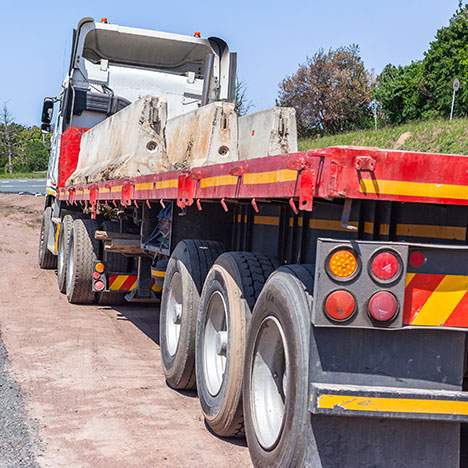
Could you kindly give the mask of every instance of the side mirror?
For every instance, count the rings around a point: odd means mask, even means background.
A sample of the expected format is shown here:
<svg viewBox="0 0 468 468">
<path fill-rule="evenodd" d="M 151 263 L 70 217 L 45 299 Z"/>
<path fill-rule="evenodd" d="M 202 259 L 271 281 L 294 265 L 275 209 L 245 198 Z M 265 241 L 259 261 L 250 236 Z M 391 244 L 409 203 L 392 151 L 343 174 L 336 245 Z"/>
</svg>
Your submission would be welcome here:
<svg viewBox="0 0 468 468">
<path fill-rule="evenodd" d="M 44 100 L 43 104 L 41 120 L 41 129 L 44 131 L 50 131 L 53 112 L 54 100 L 55 99 L 46 97 Z"/>
</svg>

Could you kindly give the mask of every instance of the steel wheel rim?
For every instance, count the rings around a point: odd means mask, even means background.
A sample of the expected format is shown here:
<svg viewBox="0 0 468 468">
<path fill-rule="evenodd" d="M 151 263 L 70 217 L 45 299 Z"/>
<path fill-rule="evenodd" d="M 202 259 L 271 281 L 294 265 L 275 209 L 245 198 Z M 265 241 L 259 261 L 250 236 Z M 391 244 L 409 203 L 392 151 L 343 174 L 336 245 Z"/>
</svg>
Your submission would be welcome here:
<svg viewBox="0 0 468 468">
<path fill-rule="evenodd" d="M 258 442 L 266 450 L 272 450 L 278 442 L 283 428 L 287 402 L 286 398 L 288 387 L 288 351 L 283 329 L 279 321 L 274 316 L 268 316 L 263 321 L 257 333 L 252 364 L 250 394 L 254 428 Z"/>
<path fill-rule="evenodd" d="M 171 279 L 170 287 L 170 291 L 167 304 L 167 311 L 165 327 L 167 349 L 170 355 L 174 356 L 176 353 L 179 341 L 182 316 L 183 312 L 183 306 L 182 279 L 179 272 L 175 272 Z"/>
<path fill-rule="evenodd" d="M 69 254 L 67 260 L 67 270 L 66 287 L 67 291 L 70 291 L 72 287 L 74 274 L 74 260 L 73 256 L 74 240 L 72 235 L 69 242 Z"/>
<path fill-rule="evenodd" d="M 212 396 L 216 396 L 222 387 L 226 365 L 227 357 L 228 336 L 227 315 L 227 307 L 224 298 L 219 291 L 215 291 L 210 298 L 207 309 L 207 314 L 204 331 L 203 348 L 203 372 L 206 385 L 209 392 Z"/>
</svg>

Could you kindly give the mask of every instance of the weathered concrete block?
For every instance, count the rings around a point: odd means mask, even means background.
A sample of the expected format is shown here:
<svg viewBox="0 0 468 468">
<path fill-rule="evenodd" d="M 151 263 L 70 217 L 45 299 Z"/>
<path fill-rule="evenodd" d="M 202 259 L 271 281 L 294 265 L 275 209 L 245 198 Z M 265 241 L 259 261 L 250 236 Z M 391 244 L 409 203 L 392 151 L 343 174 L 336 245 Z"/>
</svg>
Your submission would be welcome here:
<svg viewBox="0 0 468 468">
<path fill-rule="evenodd" d="M 239 117 L 238 121 L 239 129 L 239 139 L 238 148 L 240 160 L 250 159 L 258 157 L 275 155 L 294 152 L 297 152 L 297 131 L 295 110 L 293 108 L 279 107 L 273 108 Z"/>
<path fill-rule="evenodd" d="M 103 121 L 84 134 L 82 138 L 77 168 L 68 180 L 66 184 L 88 183 L 115 178 L 130 177 L 152 173 L 163 170 L 169 167 L 164 136 L 164 132 L 167 122 L 167 105 L 165 101 L 156 97 L 147 96 L 137 101 Z"/>
</svg>

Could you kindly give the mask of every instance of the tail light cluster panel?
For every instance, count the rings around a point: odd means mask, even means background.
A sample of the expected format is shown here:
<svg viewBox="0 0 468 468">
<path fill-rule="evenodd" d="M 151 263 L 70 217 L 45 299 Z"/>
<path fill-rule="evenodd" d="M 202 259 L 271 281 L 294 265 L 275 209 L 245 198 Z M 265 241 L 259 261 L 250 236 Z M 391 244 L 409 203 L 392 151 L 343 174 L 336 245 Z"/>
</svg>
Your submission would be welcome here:
<svg viewBox="0 0 468 468">
<path fill-rule="evenodd" d="M 341 241 L 325 239 L 318 239 L 315 272 L 314 299 L 312 322 L 317 326 L 345 326 L 359 328 L 402 328 L 406 273 L 409 245 L 359 241 Z"/>
</svg>

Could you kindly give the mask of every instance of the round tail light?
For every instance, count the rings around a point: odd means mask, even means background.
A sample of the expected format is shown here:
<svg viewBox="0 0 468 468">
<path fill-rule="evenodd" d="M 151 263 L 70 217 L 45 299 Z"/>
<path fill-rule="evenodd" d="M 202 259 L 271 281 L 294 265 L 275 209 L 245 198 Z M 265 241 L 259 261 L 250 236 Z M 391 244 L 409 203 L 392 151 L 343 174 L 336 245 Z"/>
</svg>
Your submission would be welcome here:
<svg viewBox="0 0 468 468">
<path fill-rule="evenodd" d="M 376 281 L 384 283 L 392 282 L 398 278 L 402 271 L 402 263 L 399 255 L 391 251 L 381 251 L 373 257 L 370 263 L 370 271 L 371 275 Z"/>
<path fill-rule="evenodd" d="M 104 282 L 100 281 L 96 281 L 94 284 L 94 287 L 96 291 L 100 291 L 104 290 L 105 286 Z"/>
<path fill-rule="evenodd" d="M 333 279 L 342 280 L 348 280 L 355 276 L 358 270 L 359 265 L 357 256 L 351 249 L 339 249 L 332 252 L 327 259 L 327 271 Z"/>
<path fill-rule="evenodd" d="M 409 262 L 410 266 L 414 268 L 418 268 L 425 264 L 427 260 L 427 259 L 423 252 L 419 251 L 412 251 L 409 256 Z"/>
<path fill-rule="evenodd" d="M 94 280 L 99 280 L 101 276 L 101 274 L 100 273 L 95 271 L 96 272 L 93 272 L 92 276 Z"/>
<path fill-rule="evenodd" d="M 373 295 L 370 299 L 368 303 L 368 312 L 371 318 L 379 322 L 388 322 L 395 318 L 398 312 L 399 306 L 398 302 L 395 296 L 391 293 L 387 291 L 379 291 Z"/>
<path fill-rule="evenodd" d="M 356 301 L 353 295 L 349 292 L 345 290 L 337 290 L 329 294 L 324 303 L 324 311 L 327 317 L 333 321 L 342 322 L 351 318 L 354 314 L 356 310 Z"/>
</svg>

